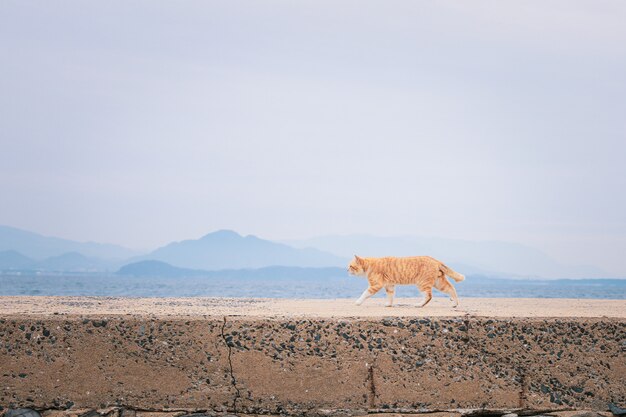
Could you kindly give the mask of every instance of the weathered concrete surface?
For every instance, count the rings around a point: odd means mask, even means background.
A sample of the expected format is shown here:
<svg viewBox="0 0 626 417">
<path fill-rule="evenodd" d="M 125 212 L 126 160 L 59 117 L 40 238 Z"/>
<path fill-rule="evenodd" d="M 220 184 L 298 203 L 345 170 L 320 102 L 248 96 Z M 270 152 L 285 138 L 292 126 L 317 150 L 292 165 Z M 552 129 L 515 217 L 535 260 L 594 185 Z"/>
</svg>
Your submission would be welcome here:
<svg viewBox="0 0 626 417">
<path fill-rule="evenodd" d="M 384 307 L 384 298 L 369 299 L 363 306 L 356 306 L 353 300 L 346 299 L 328 300 L 304 299 L 306 300 L 225 298 L 131 298 L 109 297 L 0 297 L 0 315 L 13 314 L 34 314 L 41 315 L 64 314 L 138 314 L 158 317 L 175 316 L 210 316 L 293 317 L 328 318 L 371 317 L 373 318 L 418 316 L 429 317 L 456 317 L 465 315 L 495 318 L 536 317 L 573 317 L 577 318 L 590 317 L 603 317 L 626 318 L 626 300 L 560 299 L 545 299 L 463 298 L 458 309 L 451 308 L 451 302 L 443 298 L 434 298 L 425 309 L 416 308 L 417 299 L 398 299 L 392 309 Z"/>
<path fill-rule="evenodd" d="M 64 302 L 41 298 L 46 311 L 30 312 L 32 297 L 19 308 L 19 298 L 1 297 L 0 302 L 0 406 L 7 408 L 29 407 L 41 410 L 62 409 L 76 410 L 115 407 L 148 411 L 170 410 L 259 413 L 314 413 L 342 409 L 354 412 L 483 409 L 514 410 L 518 409 L 545 410 L 572 409 L 607 410 L 607 403 L 626 404 L 626 301 L 616 301 L 612 318 L 586 310 L 587 318 L 563 317 L 525 317 L 521 310 L 517 317 L 485 317 L 452 311 L 440 317 L 427 317 L 428 309 L 404 308 L 404 317 L 348 317 L 344 316 L 316 317 L 293 310 L 291 314 L 248 316 L 241 300 L 234 302 L 242 316 L 217 315 L 209 306 L 202 315 L 185 308 L 199 301 L 160 299 L 164 304 L 160 310 L 134 312 L 133 305 L 145 307 L 146 300 L 64 298 Z M 67 315 L 63 303 L 73 303 Z M 110 303 L 117 306 L 116 314 L 110 310 Z"/>
</svg>

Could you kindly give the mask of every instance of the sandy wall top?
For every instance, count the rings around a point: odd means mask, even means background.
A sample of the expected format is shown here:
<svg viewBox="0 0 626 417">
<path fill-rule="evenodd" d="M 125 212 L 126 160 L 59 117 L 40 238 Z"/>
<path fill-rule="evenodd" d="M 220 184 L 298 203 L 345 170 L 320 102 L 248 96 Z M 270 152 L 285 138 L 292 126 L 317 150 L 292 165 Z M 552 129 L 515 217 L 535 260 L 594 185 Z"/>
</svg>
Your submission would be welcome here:
<svg viewBox="0 0 626 417">
<path fill-rule="evenodd" d="M 354 301 L 346 299 L 326 300 L 245 299 L 213 298 L 131 298 L 109 297 L 0 297 L 0 316 L 31 315 L 146 315 L 160 317 L 193 316 L 201 317 L 220 316 L 267 317 L 348 318 L 407 317 L 457 317 L 530 318 L 536 317 L 571 318 L 626 318 L 626 300 L 554 299 L 506 299 L 472 298 L 462 299 L 460 307 L 455 310 L 447 299 L 437 298 L 424 308 L 417 308 L 415 299 L 399 299 L 394 307 L 383 307 L 384 299 L 371 299 L 361 306 L 354 305 Z"/>
</svg>

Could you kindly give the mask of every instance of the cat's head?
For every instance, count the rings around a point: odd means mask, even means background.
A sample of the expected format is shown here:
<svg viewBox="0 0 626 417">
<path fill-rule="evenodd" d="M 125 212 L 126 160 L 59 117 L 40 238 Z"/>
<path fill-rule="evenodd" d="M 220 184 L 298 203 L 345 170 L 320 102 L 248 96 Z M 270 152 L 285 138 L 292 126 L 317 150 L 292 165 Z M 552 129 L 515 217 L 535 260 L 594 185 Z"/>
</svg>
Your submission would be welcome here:
<svg viewBox="0 0 626 417">
<path fill-rule="evenodd" d="M 365 263 L 364 259 L 359 257 L 360 256 L 355 255 L 353 259 L 350 263 L 348 267 L 348 273 L 351 275 L 364 275 L 366 274 L 365 267 Z"/>
</svg>

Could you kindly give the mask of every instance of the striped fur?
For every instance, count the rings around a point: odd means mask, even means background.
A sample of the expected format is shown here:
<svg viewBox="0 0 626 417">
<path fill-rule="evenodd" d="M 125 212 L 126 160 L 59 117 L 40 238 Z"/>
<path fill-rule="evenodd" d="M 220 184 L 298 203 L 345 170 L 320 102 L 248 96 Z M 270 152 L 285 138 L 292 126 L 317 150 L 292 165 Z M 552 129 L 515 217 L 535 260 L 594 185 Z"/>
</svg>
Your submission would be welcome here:
<svg viewBox="0 0 626 417">
<path fill-rule="evenodd" d="M 416 285 L 424 295 L 424 299 L 420 306 L 424 306 L 431 300 L 433 287 L 449 295 L 454 303 L 454 307 L 458 307 L 458 297 L 452 284 L 446 279 L 446 275 L 458 282 L 464 280 L 464 276 L 454 271 L 441 262 L 429 256 L 422 256 L 398 258 L 394 257 L 374 258 L 363 258 L 355 256 L 349 265 L 348 272 L 352 275 L 365 276 L 368 280 L 369 286 L 357 301 L 357 306 L 384 287 L 387 294 L 387 306 L 392 307 L 396 284 L 407 284 Z"/>
</svg>

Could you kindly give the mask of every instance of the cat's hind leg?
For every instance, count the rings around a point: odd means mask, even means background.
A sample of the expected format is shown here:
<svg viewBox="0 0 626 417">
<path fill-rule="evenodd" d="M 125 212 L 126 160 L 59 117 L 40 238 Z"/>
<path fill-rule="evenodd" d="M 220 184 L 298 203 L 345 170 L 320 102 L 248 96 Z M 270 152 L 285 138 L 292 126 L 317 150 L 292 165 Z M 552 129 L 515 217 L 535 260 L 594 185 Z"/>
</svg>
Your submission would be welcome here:
<svg viewBox="0 0 626 417">
<path fill-rule="evenodd" d="M 423 291 L 424 297 L 423 301 L 418 306 L 419 308 L 423 307 L 429 303 L 431 301 L 432 297 L 432 288 L 428 288 Z"/>
<path fill-rule="evenodd" d="M 370 285 L 362 294 L 356 302 L 356 305 L 361 305 L 364 301 L 372 296 L 378 292 L 382 287 L 382 285 Z"/>
<path fill-rule="evenodd" d="M 393 285 L 386 285 L 385 288 L 387 296 L 387 301 L 385 305 L 387 307 L 392 307 L 393 305 L 393 301 L 395 293 L 395 286 Z"/>
<path fill-rule="evenodd" d="M 459 300 L 455 289 L 453 285 L 444 277 L 436 282 L 436 288 L 441 291 L 449 295 L 451 300 L 453 303 L 453 308 L 457 307 L 459 303 Z"/>
<path fill-rule="evenodd" d="M 458 307 L 459 303 L 459 300 L 455 289 L 453 285 L 452 284 L 448 284 L 448 286 L 445 292 L 450 295 L 451 299 L 453 302 L 453 308 L 454 308 Z"/>
</svg>

